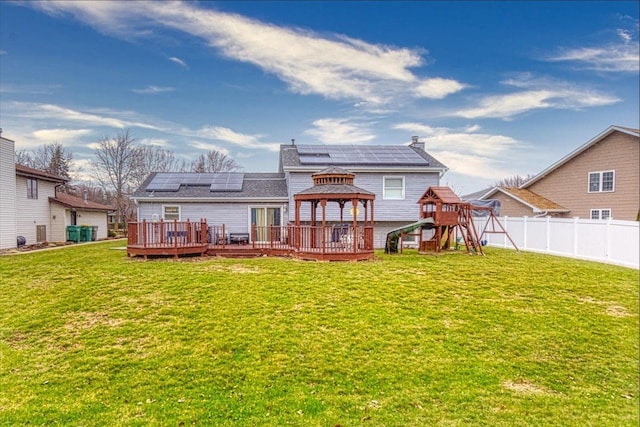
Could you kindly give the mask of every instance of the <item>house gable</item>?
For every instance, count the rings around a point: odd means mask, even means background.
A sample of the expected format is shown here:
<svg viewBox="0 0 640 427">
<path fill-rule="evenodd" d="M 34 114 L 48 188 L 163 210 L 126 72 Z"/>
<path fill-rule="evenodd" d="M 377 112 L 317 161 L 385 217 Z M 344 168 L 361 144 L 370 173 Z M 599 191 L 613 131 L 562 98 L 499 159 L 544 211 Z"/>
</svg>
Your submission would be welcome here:
<svg viewBox="0 0 640 427">
<path fill-rule="evenodd" d="M 639 172 L 640 156 L 640 135 L 638 131 L 619 127 L 611 127 L 604 132 L 585 144 L 520 187 L 532 191 L 545 197 L 570 210 L 570 215 L 585 218 L 590 218 L 591 209 L 611 209 L 612 218 L 623 220 L 636 220 L 640 206 L 640 176 Z M 607 192 L 589 192 L 589 174 L 613 170 L 614 180 L 614 190 Z"/>
</svg>

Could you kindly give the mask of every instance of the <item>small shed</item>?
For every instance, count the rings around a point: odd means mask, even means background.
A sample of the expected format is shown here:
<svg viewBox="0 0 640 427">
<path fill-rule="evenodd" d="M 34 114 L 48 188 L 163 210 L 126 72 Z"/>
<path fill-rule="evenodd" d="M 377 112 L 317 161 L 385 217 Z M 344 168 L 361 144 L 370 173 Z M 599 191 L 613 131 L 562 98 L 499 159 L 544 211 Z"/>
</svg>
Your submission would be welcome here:
<svg viewBox="0 0 640 427">
<path fill-rule="evenodd" d="M 57 192 L 55 197 L 50 197 L 52 233 L 52 241 L 64 241 L 67 239 L 66 230 L 67 226 L 80 225 L 90 226 L 96 230 L 96 240 L 104 239 L 108 237 L 108 213 L 114 209 L 112 206 L 105 205 L 87 200 L 89 199 L 73 196 L 65 193 Z"/>
</svg>

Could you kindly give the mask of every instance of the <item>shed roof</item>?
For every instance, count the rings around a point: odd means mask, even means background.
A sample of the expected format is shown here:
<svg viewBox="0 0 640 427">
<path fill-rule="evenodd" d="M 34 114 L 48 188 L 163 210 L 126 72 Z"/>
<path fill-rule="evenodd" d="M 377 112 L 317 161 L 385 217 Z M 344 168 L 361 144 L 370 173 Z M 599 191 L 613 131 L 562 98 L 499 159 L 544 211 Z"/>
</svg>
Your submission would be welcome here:
<svg viewBox="0 0 640 427">
<path fill-rule="evenodd" d="M 88 200 L 86 201 L 82 198 L 63 193 L 57 193 L 55 197 L 48 197 L 51 202 L 57 203 L 66 207 L 73 208 L 80 210 L 107 211 L 113 211 L 115 208 L 111 206 L 105 205 Z"/>
</svg>

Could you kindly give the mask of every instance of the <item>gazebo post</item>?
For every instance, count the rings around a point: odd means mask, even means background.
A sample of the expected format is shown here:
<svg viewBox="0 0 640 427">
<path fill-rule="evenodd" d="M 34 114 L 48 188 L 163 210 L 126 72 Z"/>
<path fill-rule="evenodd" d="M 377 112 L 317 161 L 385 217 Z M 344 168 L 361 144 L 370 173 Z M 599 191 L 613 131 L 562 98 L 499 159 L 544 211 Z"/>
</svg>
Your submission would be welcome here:
<svg viewBox="0 0 640 427">
<path fill-rule="evenodd" d="M 295 240 L 294 245 L 299 251 L 300 247 L 301 238 L 300 217 L 300 213 L 301 203 L 303 203 L 299 200 L 295 200 Z"/>
<path fill-rule="evenodd" d="M 357 253 L 358 246 L 357 231 L 357 226 L 358 204 L 358 200 L 359 199 L 356 198 L 352 199 L 353 211 L 353 234 L 352 238 L 353 252 Z"/>
<path fill-rule="evenodd" d="M 320 203 L 321 203 L 322 211 L 322 253 L 324 254 L 326 251 L 326 203 L 326 199 L 322 199 Z"/>
</svg>

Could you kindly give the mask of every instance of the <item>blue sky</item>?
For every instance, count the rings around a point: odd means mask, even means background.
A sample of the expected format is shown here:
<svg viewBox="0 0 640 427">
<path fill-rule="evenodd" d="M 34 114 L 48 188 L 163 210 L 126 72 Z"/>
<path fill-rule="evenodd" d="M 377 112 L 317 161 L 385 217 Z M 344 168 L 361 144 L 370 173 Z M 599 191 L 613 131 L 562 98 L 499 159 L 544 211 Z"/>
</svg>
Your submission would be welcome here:
<svg viewBox="0 0 640 427">
<path fill-rule="evenodd" d="M 5 2 L 0 2 L 0 123 L 5 137 L 15 140 L 18 151 L 58 141 L 72 150 L 77 163 L 87 169 L 96 141 L 126 129 L 142 143 L 159 145 L 189 159 L 212 148 L 230 155 L 249 172 L 277 171 L 279 144 L 291 143 L 372 144 L 408 144 L 413 134 L 425 141 L 427 151 L 450 168 L 441 181 L 461 194 L 479 190 L 504 177 L 537 173 L 612 125 L 639 128 L 638 1 L 502 2 L 114 2 Z"/>
</svg>

